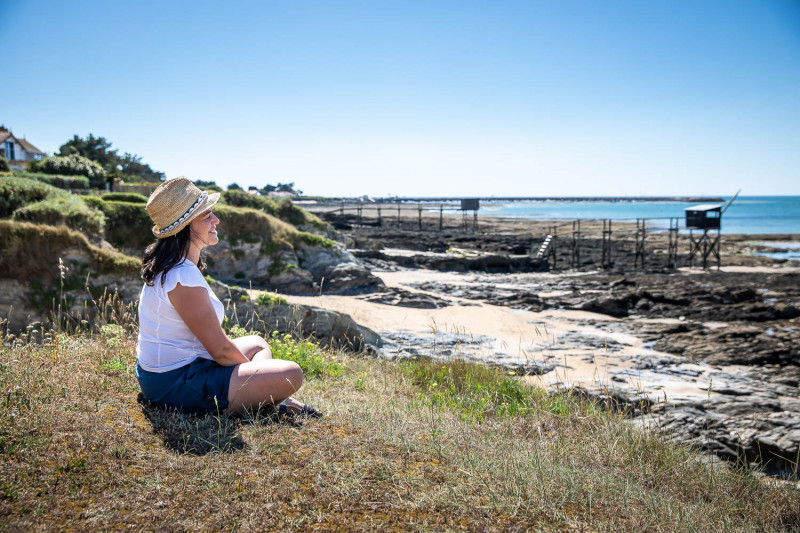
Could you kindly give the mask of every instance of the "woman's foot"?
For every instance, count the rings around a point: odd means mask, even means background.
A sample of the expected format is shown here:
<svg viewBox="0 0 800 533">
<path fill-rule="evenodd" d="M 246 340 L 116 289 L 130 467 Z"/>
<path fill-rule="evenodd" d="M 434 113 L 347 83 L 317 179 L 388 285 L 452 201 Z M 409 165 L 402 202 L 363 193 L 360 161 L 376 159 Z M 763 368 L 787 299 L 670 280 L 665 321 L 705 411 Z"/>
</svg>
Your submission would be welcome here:
<svg viewBox="0 0 800 533">
<path fill-rule="evenodd" d="M 290 417 L 301 416 L 306 416 L 312 418 L 320 418 L 323 416 L 321 412 L 315 408 L 289 397 L 280 404 L 277 411 L 280 416 L 286 416 Z"/>
</svg>

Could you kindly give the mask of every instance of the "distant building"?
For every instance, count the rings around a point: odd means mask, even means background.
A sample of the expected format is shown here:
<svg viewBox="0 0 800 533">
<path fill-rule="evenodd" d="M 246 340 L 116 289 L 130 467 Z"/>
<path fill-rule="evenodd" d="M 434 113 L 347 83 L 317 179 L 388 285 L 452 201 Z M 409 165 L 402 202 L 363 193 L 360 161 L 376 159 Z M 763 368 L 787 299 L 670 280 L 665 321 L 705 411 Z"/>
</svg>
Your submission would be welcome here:
<svg viewBox="0 0 800 533">
<path fill-rule="evenodd" d="M 257 187 L 253 186 L 249 186 L 247 192 L 252 195 L 258 195 L 259 193 L 259 191 Z"/>
<path fill-rule="evenodd" d="M 10 167 L 14 170 L 21 170 L 27 168 L 30 161 L 40 160 L 44 157 L 44 153 L 25 139 L 21 139 L 14 136 L 11 131 L 0 125 L 0 155 L 9 160 Z"/>
</svg>

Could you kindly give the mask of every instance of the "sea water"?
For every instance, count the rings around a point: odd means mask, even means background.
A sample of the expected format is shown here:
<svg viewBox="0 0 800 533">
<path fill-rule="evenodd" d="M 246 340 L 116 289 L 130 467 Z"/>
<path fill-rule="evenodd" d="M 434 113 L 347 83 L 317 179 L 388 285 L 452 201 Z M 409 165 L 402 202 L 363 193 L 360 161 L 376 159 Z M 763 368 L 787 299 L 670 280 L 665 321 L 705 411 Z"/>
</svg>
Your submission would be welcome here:
<svg viewBox="0 0 800 533">
<path fill-rule="evenodd" d="M 615 221 L 633 221 L 644 218 L 650 228 L 656 230 L 669 228 L 669 218 L 679 218 L 680 228 L 684 227 L 685 209 L 697 204 L 688 202 L 639 200 L 629 201 L 616 199 L 600 200 L 546 200 L 496 201 L 485 199 L 481 201 L 479 214 L 539 220 L 611 219 Z M 722 233 L 737 234 L 800 234 L 800 196 L 739 196 L 722 215 L 721 226 Z"/>
</svg>

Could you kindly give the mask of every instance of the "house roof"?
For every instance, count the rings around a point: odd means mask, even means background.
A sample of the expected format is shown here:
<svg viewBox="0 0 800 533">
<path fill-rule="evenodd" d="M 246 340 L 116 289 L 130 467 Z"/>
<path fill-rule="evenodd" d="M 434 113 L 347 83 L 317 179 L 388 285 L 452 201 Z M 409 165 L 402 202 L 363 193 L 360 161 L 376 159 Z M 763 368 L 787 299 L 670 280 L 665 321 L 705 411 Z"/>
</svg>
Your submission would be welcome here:
<svg viewBox="0 0 800 533">
<path fill-rule="evenodd" d="M 694 206 L 685 208 L 685 211 L 693 211 L 697 212 L 706 211 L 720 210 L 723 206 L 720 204 L 701 204 Z"/>
<path fill-rule="evenodd" d="M 45 154 L 25 139 L 20 139 L 14 136 L 9 130 L 2 126 L 0 126 L 0 142 L 3 142 L 10 138 L 17 142 L 25 151 L 29 153 L 40 154 Z"/>
<path fill-rule="evenodd" d="M 25 139 L 21 139 L 15 138 L 17 142 L 21 145 L 26 152 L 30 153 L 39 154 L 43 154 L 43 152 L 37 148 Z"/>
</svg>

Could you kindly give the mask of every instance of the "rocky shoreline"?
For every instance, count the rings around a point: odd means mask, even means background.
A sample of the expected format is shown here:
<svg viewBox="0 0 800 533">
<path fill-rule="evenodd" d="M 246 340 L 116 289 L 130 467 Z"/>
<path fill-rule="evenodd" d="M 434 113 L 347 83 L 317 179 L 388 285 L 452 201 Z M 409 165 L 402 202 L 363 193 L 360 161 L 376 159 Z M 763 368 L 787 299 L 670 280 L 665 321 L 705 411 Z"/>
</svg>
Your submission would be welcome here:
<svg viewBox="0 0 800 533">
<path fill-rule="evenodd" d="M 378 330 L 385 344 L 380 353 L 388 357 L 426 356 L 433 341 L 436 357 L 464 356 L 535 378 L 547 385 L 570 386 L 582 393 L 628 410 L 639 424 L 655 427 L 677 442 L 690 443 L 721 458 L 756 465 L 771 475 L 796 475 L 800 440 L 800 267 L 786 262 L 752 254 L 756 251 L 770 251 L 770 242 L 796 242 L 800 236 L 721 236 L 722 270 L 672 269 L 664 262 L 667 234 L 650 234 L 644 266 L 635 263 L 631 227 L 620 227 L 611 263 L 599 269 L 600 239 L 587 230 L 581 242 L 581 265 L 567 269 L 570 249 L 561 249 L 561 271 L 530 257 L 547 230 L 548 224 L 483 218 L 480 231 L 418 231 L 370 226 L 342 228 L 351 253 L 375 274 L 429 271 L 456 273 L 452 278 L 403 282 L 356 297 L 363 301 L 401 308 L 431 310 L 474 305 L 496 306 L 547 318 L 549 313 L 566 313 L 566 329 L 547 342 L 533 342 L 525 349 L 534 356 L 522 358 L 508 350 L 489 348 L 493 340 L 476 332 L 468 336 L 442 332 L 427 335 L 398 330 Z M 613 364 L 603 378 L 569 383 L 561 377 L 581 361 L 591 365 L 599 352 Z M 618 342 L 619 337 L 639 340 Z M 688 244 L 684 235 L 682 255 Z"/>
</svg>

